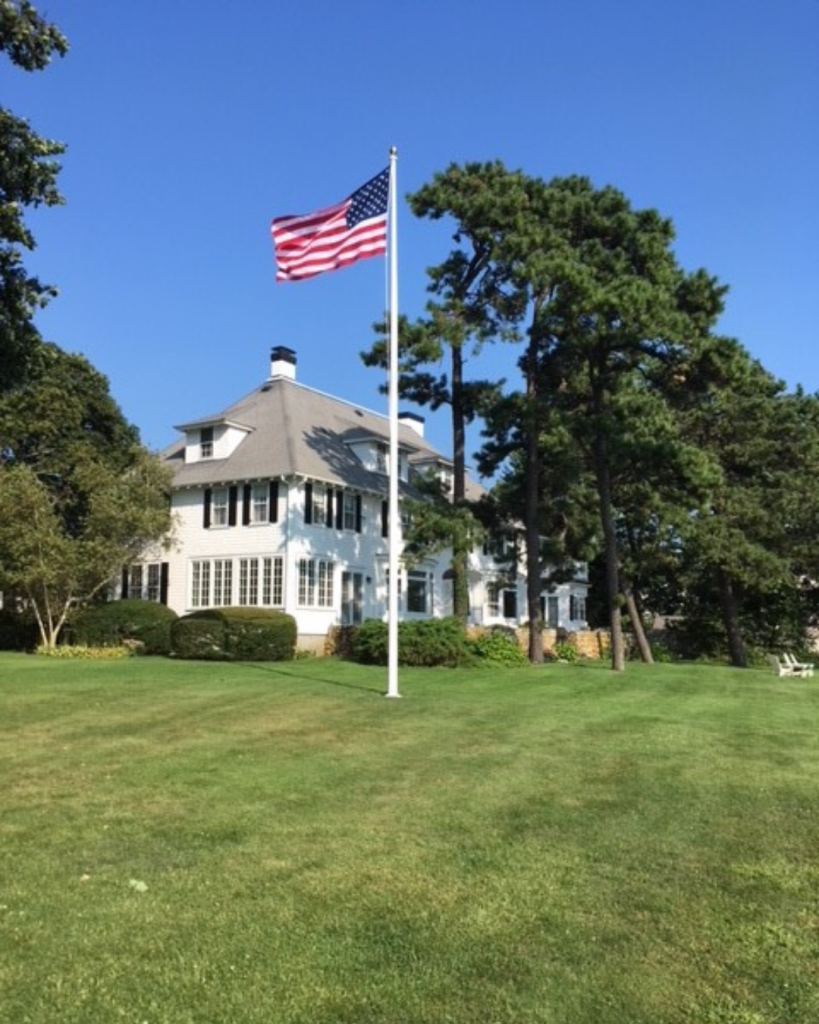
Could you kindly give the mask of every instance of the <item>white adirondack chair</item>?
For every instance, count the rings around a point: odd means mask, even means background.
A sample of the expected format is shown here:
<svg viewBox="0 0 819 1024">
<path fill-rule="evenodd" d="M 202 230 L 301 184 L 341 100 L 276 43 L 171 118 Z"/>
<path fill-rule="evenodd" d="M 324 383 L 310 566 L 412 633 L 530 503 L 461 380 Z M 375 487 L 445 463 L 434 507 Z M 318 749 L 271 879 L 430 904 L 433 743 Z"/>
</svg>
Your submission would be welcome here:
<svg viewBox="0 0 819 1024">
<path fill-rule="evenodd" d="M 794 677 L 796 673 L 793 666 L 780 659 L 774 655 L 768 655 L 768 660 L 776 674 L 781 677 Z"/>
<path fill-rule="evenodd" d="M 812 677 L 814 672 L 814 667 L 813 663 L 805 663 L 799 662 L 792 654 L 786 653 L 783 656 L 784 662 L 792 668 L 793 674 L 802 677 Z"/>
</svg>

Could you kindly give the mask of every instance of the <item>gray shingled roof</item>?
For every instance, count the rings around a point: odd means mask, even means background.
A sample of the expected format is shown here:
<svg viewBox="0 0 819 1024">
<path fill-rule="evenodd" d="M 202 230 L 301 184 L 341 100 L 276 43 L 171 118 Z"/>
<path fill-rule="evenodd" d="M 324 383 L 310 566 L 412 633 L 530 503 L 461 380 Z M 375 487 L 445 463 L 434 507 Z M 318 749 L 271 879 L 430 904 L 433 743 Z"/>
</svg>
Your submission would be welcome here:
<svg viewBox="0 0 819 1024">
<path fill-rule="evenodd" d="M 207 460 L 188 464 L 184 462 L 184 437 L 163 452 L 163 459 L 174 468 L 174 485 L 178 487 L 198 486 L 297 475 L 370 492 L 387 493 L 387 477 L 364 468 L 350 447 L 350 443 L 375 438 L 386 443 L 390 439 L 388 418 L 304 386 L 289 378 L 277 377 L 267 382 L 219 414 L 179 426 L 181 430 L 229 421 L 250 431 L 228 458 Z M 411 428 L 399 424 L 399 444 L 409 452 L 410 459 L 435 457 L 448 461 Z"/>
</svg>

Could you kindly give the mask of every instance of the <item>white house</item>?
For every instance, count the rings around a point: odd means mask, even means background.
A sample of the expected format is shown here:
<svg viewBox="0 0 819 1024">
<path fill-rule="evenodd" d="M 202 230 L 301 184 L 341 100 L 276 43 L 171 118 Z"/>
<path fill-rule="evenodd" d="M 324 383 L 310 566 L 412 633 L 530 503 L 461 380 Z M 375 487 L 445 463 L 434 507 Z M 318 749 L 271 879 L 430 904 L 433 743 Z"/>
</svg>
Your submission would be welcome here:
<svg viewBox="0 0 819 1024">
<path fill-rule="evenodd" d="M 386 617 L 388 584 L 387 518 L 389 425 L 386 417 L 297 383 L 295 352 L 279 346 L 271 352 L 270 376 L 256 389 L 220 413 L 178 426 L 182 437 L 162 454 L 173 471 L 172 507 L 177 524 L 173 545 L 124 570 L 120 595 L 162 601 L 179 614 L 216 606 L 256 606 L 282 609 L 296 617 L 300 646 L 319 648 L 331 626 Z M 472 553 L 468 569 L 471 623 L 517 625 L 525 615 L 525 584 L 520 568 L 509 573 L 509 559 L 496 558 L 488 547 Z M 401 619 L 447 616 L 452 610 L 447 554 L 404 568 L 399 581 Z M 452 463 L 430 446 L 423 436 L 423 419 L 413 414 L 402 414 L 399 441 L 399 476 L 403 493 L 408 493 L 414 467 L 433 468 L 446 480 Z M 577 579 L 542 594 L 546 625 L 572 630 L 585 627 L 586 568 L 578 567 Z"/>
</svg>

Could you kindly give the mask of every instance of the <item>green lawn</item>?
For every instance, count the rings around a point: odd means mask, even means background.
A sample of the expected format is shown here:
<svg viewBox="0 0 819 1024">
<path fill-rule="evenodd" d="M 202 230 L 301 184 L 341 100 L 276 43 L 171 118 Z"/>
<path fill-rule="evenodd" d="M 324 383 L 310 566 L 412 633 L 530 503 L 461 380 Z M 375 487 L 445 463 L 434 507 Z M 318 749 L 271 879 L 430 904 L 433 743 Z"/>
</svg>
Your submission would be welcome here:
<svg viewBox="0 0 819 1024">
<path fill-rule="evenodd" d="M 384 700 L 385 670 L 314 660 L 267 666 L 181 663 L 152 659 L 83 663 L 4 654 L 0 663 L 0 1019 L 7 1024 L 672 1024 L 816 1024 L 819 1011 L 819 680 L 779 680 L 773 674 L 696 666 L 632 666 L 620 677 L 603 668 L 560 665 L 500 671 L 402 671 L 402 701 Z"/>
</svg>

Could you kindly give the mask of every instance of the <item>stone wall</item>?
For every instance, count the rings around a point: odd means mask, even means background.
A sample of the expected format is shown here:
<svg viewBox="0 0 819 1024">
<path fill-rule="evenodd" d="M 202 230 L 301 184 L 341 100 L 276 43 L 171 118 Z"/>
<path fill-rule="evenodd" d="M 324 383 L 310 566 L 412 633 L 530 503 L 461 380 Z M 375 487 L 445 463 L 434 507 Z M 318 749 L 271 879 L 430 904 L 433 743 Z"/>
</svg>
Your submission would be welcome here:
<svg viewBox="0 0 819 1024">
<path fill-rule="evenodd" d="M 544 629 L 542 632 L 544 655 L 553 655 L 556 643 L 566 643 L 576 649 L 580 657 L 596 660 L 607 657 L 610 650 L 610 635 L 608 630 L 582 630 L 569 632 L 562 629 Z M 529 636 L 527 626 L 517 630 L 518 640 L 522 649 L 528 651 Z"/>
</svg>

